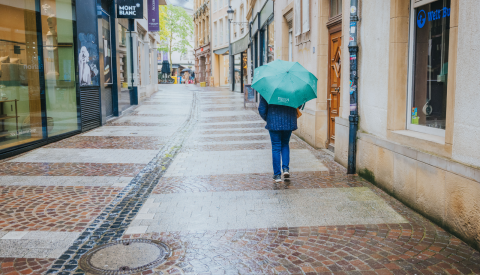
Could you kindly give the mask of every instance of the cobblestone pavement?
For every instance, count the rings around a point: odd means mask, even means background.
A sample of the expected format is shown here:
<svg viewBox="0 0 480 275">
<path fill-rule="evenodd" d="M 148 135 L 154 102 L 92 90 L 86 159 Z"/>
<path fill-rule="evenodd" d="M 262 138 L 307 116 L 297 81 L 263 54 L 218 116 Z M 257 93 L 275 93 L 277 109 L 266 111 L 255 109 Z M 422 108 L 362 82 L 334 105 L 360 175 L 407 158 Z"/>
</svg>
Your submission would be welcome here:
<svg viewBox="0 0 480 275">
<path fill-rule="evenodd" d="M 242 95 L 221 89 L 203 88 L 191 85 L 165 85 L 148 100 L 122 117 L 109 121 L 106 126 L 55 143 L 0 163 L 0 274 L 82 274 L 77 261 L 88 249 L 113 240 L 143 238 L 164 241 L 174 252 L 164 265 L 142 274 L 480 274 L 480 253 L 359 177 L 346 175 L 345 169 L 334 162 L 329 152 L 312 148 L 296 136 L 290 143 L 292 153 L 291 180 L 276 184 L 272 182 L 270 143 L 265 124 L 254 111 L 243 107 Z"/>
</svg>

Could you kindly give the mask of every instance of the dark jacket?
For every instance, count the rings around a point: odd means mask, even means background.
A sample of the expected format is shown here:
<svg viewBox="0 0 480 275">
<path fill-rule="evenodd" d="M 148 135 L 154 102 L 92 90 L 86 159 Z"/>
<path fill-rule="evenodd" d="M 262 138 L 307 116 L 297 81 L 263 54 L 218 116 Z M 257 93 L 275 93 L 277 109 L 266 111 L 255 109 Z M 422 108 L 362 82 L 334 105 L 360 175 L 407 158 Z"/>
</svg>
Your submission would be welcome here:
<svg viewBox="0 0 480 275">
<path fill-rule="evenodd" d="M 258 109 L 259 113 L 263 120 L 267 121 L 266 129 L 278 131 L 279 130 L 286 130 L 293 131 L 297 129 L 297 113 L 296 109 L 291 107 L 271 104 L 268 104 L 264 98 L 260 96 L 260 103 Z"/>
</svg>

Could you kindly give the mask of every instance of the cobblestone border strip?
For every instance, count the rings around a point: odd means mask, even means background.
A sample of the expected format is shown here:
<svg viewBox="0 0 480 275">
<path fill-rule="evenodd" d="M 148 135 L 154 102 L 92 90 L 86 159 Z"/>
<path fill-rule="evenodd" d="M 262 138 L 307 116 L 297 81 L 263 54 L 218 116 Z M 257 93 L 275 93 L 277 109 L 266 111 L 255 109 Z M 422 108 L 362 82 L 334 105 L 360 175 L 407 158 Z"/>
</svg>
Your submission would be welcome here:
<svg viewBox="0 0 480 275">
<path fill-rule="evenodd" d="M 175 157 L 180 151 L 184 143 L 192 132 L 198 119 L 197 91 L 190 91 L 194 93 L 189 116 L 182 126 L 178 129 L 166 143 L 154 159 L 148 163 L 146 167 L 139 173 L 115 199 L 87 228 L 65 253 L 56 260 L 46 274 L 85 274 L 83 270 L 79 269 L 78 264 L 80 257 L 95 246 L 102 245 L 112 241 L 120 240 L 126 230 L 153 190 L 156 185 L 167 169 Z"/>
</svg>

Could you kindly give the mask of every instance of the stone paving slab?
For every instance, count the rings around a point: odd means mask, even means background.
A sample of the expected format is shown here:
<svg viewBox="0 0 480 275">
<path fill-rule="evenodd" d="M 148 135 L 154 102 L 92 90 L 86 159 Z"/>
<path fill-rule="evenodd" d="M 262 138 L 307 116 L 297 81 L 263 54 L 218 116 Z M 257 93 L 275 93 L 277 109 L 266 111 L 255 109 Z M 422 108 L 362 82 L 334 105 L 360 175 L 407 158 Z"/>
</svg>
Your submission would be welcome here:
<svg viewBox="0 0 480 275">
<path fill-rule="evenodd" d="M 179 128 L 175 126 L 171 127 L 150 127 L 128 126 L 103 126 L 103 127 L 90 131 L 81 136 L 151 136 L 156 137 L 169 136 L 173 134 L 173 133 Z"/>
<path fill-rule="evenodd" d="M 12 162 L 38 162 L 45 163 L 49 162 L 54 163 L 121 163 L 144 164 L 148 163 L 157 153 L 157 150 L 142 150 L 102 149 L 91 149 L 49 148 L 41 148 L 9 161 Z"/>
<path fill-rule="evenodd" d="M 251 124 L 256 123 L 261 124 L 265 126 L 266 125 L 264 121 L 262 120 L 260 120 L 256 119 L 258 120 L 254 120 L 246 121 L 248 120 L 242 121 L 235 121 L 229 122 L 231 121 L 223 122 L 200 122 L 197 124 L 199 128 L 204 127 L 202 126 L 219 125 L 224 125 L 232 127 L 232 125 L 241 124 Z M 233 127 L 235 127 L 234 125 Z"/>
<path fill-rule="evenodd" d="M 220 151 L 190 152 L 192 153 L 183 152 L 179 154 L 170 167 L 164 177 L 183 176 L 206 175 L 236 174 L 253 173 L 272 173 L 271 156 L 271 151 L 267 150 L 243 150 L 241 151 Z M 326 167 L 307 150 L 291 150 L 291 163 L 290 168 L 292 172 L 303 171 L 329 171 Z"/>
<path fill-rule="evenodd" d="M 249 110 L 245 110 L 243 111 L 219 111 L 203 112 L 201 116 L 202 118 L 211 117 L 222 117 L 227 116 L 225 117 L 232 116 L 244 116 L 253 115 L 256 113 L 253 111 Z"/>
<path fill-rule="evenodd" d="M 197 192 L 214 192 L 237 191 L 262 190 L 286 190 L 305 189 L 328 188 L 364 187 L 366 183 L 359 178 L 338 173 L 326 172 L 292 172 L 292 176 L 289 180 L 282 183 L 272 184 L 272 177 L 271 173 L 259 174 L 242 174 L 241 176 L 223 175 L 190 176 L 186 177 L 165 177 L 161 179 L 153 191 L 153 194 L 188 193 Z"/>
<path fill-rule="evenodd" d="M 57 258 L 61 256 L 63 252 L 67 249 L 80 234 L 76 232 L 40 232 L 38 231 L 34 232 L 22 231 L 20 232 L 9 232 L 0 239 L 0 258 Z"/>
<path fill-rule="evenodd" d="M 161 119 L 158 117 L 138 116 L 125 116 L 127 117 L 122 117 L 116 120 L 115 122 L 116 124 L 125 123 L 165 123 L 165 119 Z"/>
<path fill-rule="evenodd" d="M 328 188 L 322 189 L 245 191 L 202 193 L 190 193 L 151 195 L 148 202 L 144 205 L 126 233 L 135 231 L 136 226 L 148 226 L 145 232 L 186 231 L 240 229 L 251 229 L 277 227 L 289 227 L 312 226 L 370 224 L 404 223 L 408 222 L 390 207 L 385 202 L 366 187 L 359 187 L 355 188 Z"/>
<path fill-rule="evenodd" d="M 271 141 L 266 139 L 264 140 L 249 140 L 229 141 L 220 141 L 204 142 L 192 141 L 192 144 L 197 145 L 228 145 L 235 144 L 239 145 L 244 144 L 266 144 L 270 145 Z M 292 140 L 291 139 L 290 144 L 294 143 L 298 143 L 294 140 Z"/>
<path fill-rule="evenodd" d="M 261 131 L 257 133 L 215 133 L 201 134 L 197 134 L 196 137 L 200 138 L 204 137 L 208 137 L 212 138 L 217 137 L 232 137 L 239 136 L 243 137 L 256 136 L 269 136 L 269 135 L 268 131 L 264 130 Z"/>
<path fill-rule="evenodd" d="M 119 177 L 97 176 L 90 177 L 86 176 L 17 176 L 2 176 L 0 179 L 0 186 L 102 186 L 125 187 L 134 177 Z"/>
</svg>

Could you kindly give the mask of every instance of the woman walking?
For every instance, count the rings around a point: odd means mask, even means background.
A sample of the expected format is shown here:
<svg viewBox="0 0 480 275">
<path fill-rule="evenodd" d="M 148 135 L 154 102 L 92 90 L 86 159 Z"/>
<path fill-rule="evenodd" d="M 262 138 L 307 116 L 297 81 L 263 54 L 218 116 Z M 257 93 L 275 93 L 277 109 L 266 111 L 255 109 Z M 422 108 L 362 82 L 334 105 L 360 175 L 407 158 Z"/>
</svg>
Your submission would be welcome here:
<svg viewBox="0 0 480 275">
<path fill-rule="evenodd" d="M 297 129 L 297 116 L 302 115 L 297 109 L 298 106 L 302 106 L 308 101 L 317 97 L 317 78 L 297 62 L 289 62 L 278 59 L 255 69 L 252 87 L 261 95 L 258 110 L 260 115 L 267 123 L 265 128 L 269 130 L 272 147 L 272 158 L 274 174 L 273 178 L 275 182 L 281 182 L 282 169 L 284 178 L 290 178 L 289 167 L 290 157 L 289 142 L 292 132 Z"/>
<path fill-rule="evenodd" d="M 272 157 L 274 174 L 273 178 L 275 182 L 282 182 L 282 172 L 285 179 L 290 177 L 289 169 L 290 155 L 289 143 L 292 132 L 297 129 L 297 110 L 293 107 L 269 104 L 261 95 L 258 110 L 260 115 L 267 123 L 265 128 L 269 131 L 272 149 Z"/>
</svg>

